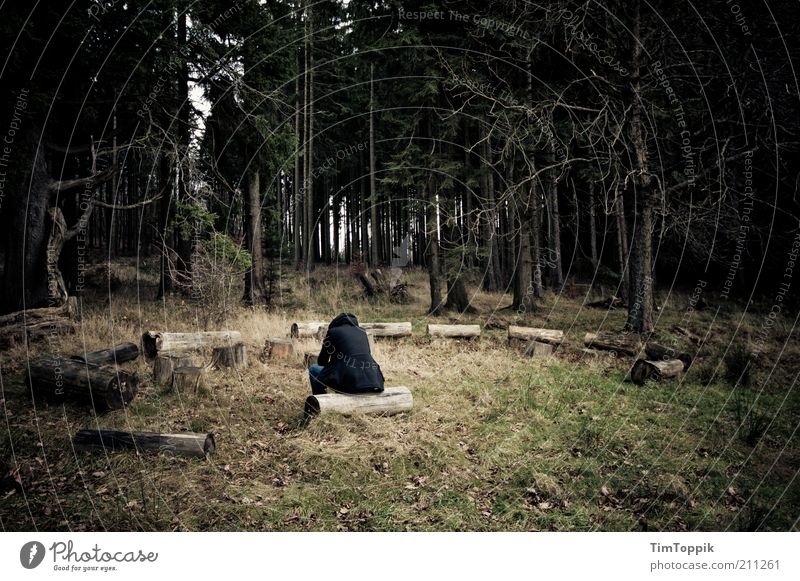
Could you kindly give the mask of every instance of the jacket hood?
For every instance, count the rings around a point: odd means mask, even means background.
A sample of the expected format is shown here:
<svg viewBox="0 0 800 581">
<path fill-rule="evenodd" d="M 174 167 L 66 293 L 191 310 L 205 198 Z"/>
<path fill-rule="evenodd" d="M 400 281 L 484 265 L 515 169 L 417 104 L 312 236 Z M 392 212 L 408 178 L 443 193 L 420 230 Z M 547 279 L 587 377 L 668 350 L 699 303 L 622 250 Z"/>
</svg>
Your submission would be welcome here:
<svg viewBox="0 0 800 581">
<path fill-rule="evenodd" d="M 358 321 L 355 315 L 351 313 L 341 313 L 334 318 L 328 326 L 329 330 L 331 328 L 343 326 L 349 326 L 358 327 Z"/>
</svg>

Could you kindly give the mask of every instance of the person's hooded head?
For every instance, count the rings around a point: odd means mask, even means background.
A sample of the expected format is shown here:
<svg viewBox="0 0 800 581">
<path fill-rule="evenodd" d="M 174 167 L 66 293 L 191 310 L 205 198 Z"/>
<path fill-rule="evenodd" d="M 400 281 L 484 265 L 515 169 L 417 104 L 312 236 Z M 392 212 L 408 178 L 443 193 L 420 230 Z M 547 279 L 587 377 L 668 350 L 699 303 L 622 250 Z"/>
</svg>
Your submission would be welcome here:
<svg viewBox="0 0 800 581">
<path fill-rule="evenodd" d="M 328 327 L 329 329 L 337 327 L 346 326 L 352 326 L 357 327 L 359 326 L 358 321 L 355 315 L 351 313 L 341 313 L 334 318 L 331 322 Z"/>
</svg>

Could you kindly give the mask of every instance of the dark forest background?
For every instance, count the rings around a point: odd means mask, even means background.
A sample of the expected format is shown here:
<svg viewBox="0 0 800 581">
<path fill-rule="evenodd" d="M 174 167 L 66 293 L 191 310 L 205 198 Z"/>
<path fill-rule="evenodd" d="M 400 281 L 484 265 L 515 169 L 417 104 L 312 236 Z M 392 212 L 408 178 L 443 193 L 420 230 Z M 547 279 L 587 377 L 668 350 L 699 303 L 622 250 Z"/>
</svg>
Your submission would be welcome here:
<svg viewBox="0 0 800 581">
<path fill-rule="evenodd" d="M 509 291 L 517 308 L 533 308 L 547 288 L 559 293 L 567 278 L 608 287 L 628 305 L 628 328 L 639 331 L 653 327 L 654 289 L 701 286 L 714 301 L 780 298 L 784 306 L 795 300 L 794 265 L 800 238 L 798 196 L 798 84 L 795 68 L 800 7 L 796 2 L 685 2 L 362 1 L 57 1 L 3 4 L 0 122 L 0 269 L 0 312 L 60 304 L 70 295 L 81 295 L 87 265 L 121 257 L 156 258 L 160 274 L 159 294 L 186 291 L 199 251 L 246 252 L 244 302 L 269 305 L 285 269 L 311 270 L 320 264 L 425 265 L 430 277 L 431 312 L 469 310 L 468 287 Z"/>
</svg>

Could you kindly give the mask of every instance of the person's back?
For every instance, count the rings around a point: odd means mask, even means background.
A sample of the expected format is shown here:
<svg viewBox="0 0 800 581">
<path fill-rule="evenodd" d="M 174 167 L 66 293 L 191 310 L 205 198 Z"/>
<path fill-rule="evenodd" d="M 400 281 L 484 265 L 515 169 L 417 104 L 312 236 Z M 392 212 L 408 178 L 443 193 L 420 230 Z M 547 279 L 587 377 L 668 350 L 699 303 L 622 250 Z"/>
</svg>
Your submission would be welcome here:
<svg viewBox="0 0 800 581">
<path fill-rule="evenodd" d="M 355 316 L 349 313 L 342 313 L 332 320 L 328 328 L 317 363 L 318 367 L 309 370 L 312 378 L 312 390 L 315 394 L 324 393 L 326 388 L 334 391 L 355 394 L 361 393 L 380 392 L 384 390 L 384 378 L 379 366 L 372 357 L 368 338 L 365 330 L 358 326 L 358 322 Z"/>
</svg>

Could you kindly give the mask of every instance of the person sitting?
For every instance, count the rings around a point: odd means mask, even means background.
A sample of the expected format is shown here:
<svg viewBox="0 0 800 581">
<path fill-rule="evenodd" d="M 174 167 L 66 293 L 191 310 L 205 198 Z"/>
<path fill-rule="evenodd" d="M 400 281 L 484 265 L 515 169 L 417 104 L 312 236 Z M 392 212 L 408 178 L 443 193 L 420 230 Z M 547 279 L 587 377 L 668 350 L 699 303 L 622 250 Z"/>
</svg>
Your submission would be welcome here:
<svg viewBox="0 0 800 581">
<path fill-rule="evenodd" d="M 317 362 L 309 367 L 309 372 L 312 391 L 314 395 L 325 394 L 327 389 L 338 392 L 356 394 L 379 392 L 384 391 L 384 378 L 380 367 L 372 357 L 368 337 L 365 330 L 358 325 L 357 317 L 350 313 L 342 313 L 335 317 L 329 324 Z"/>
</svg>

